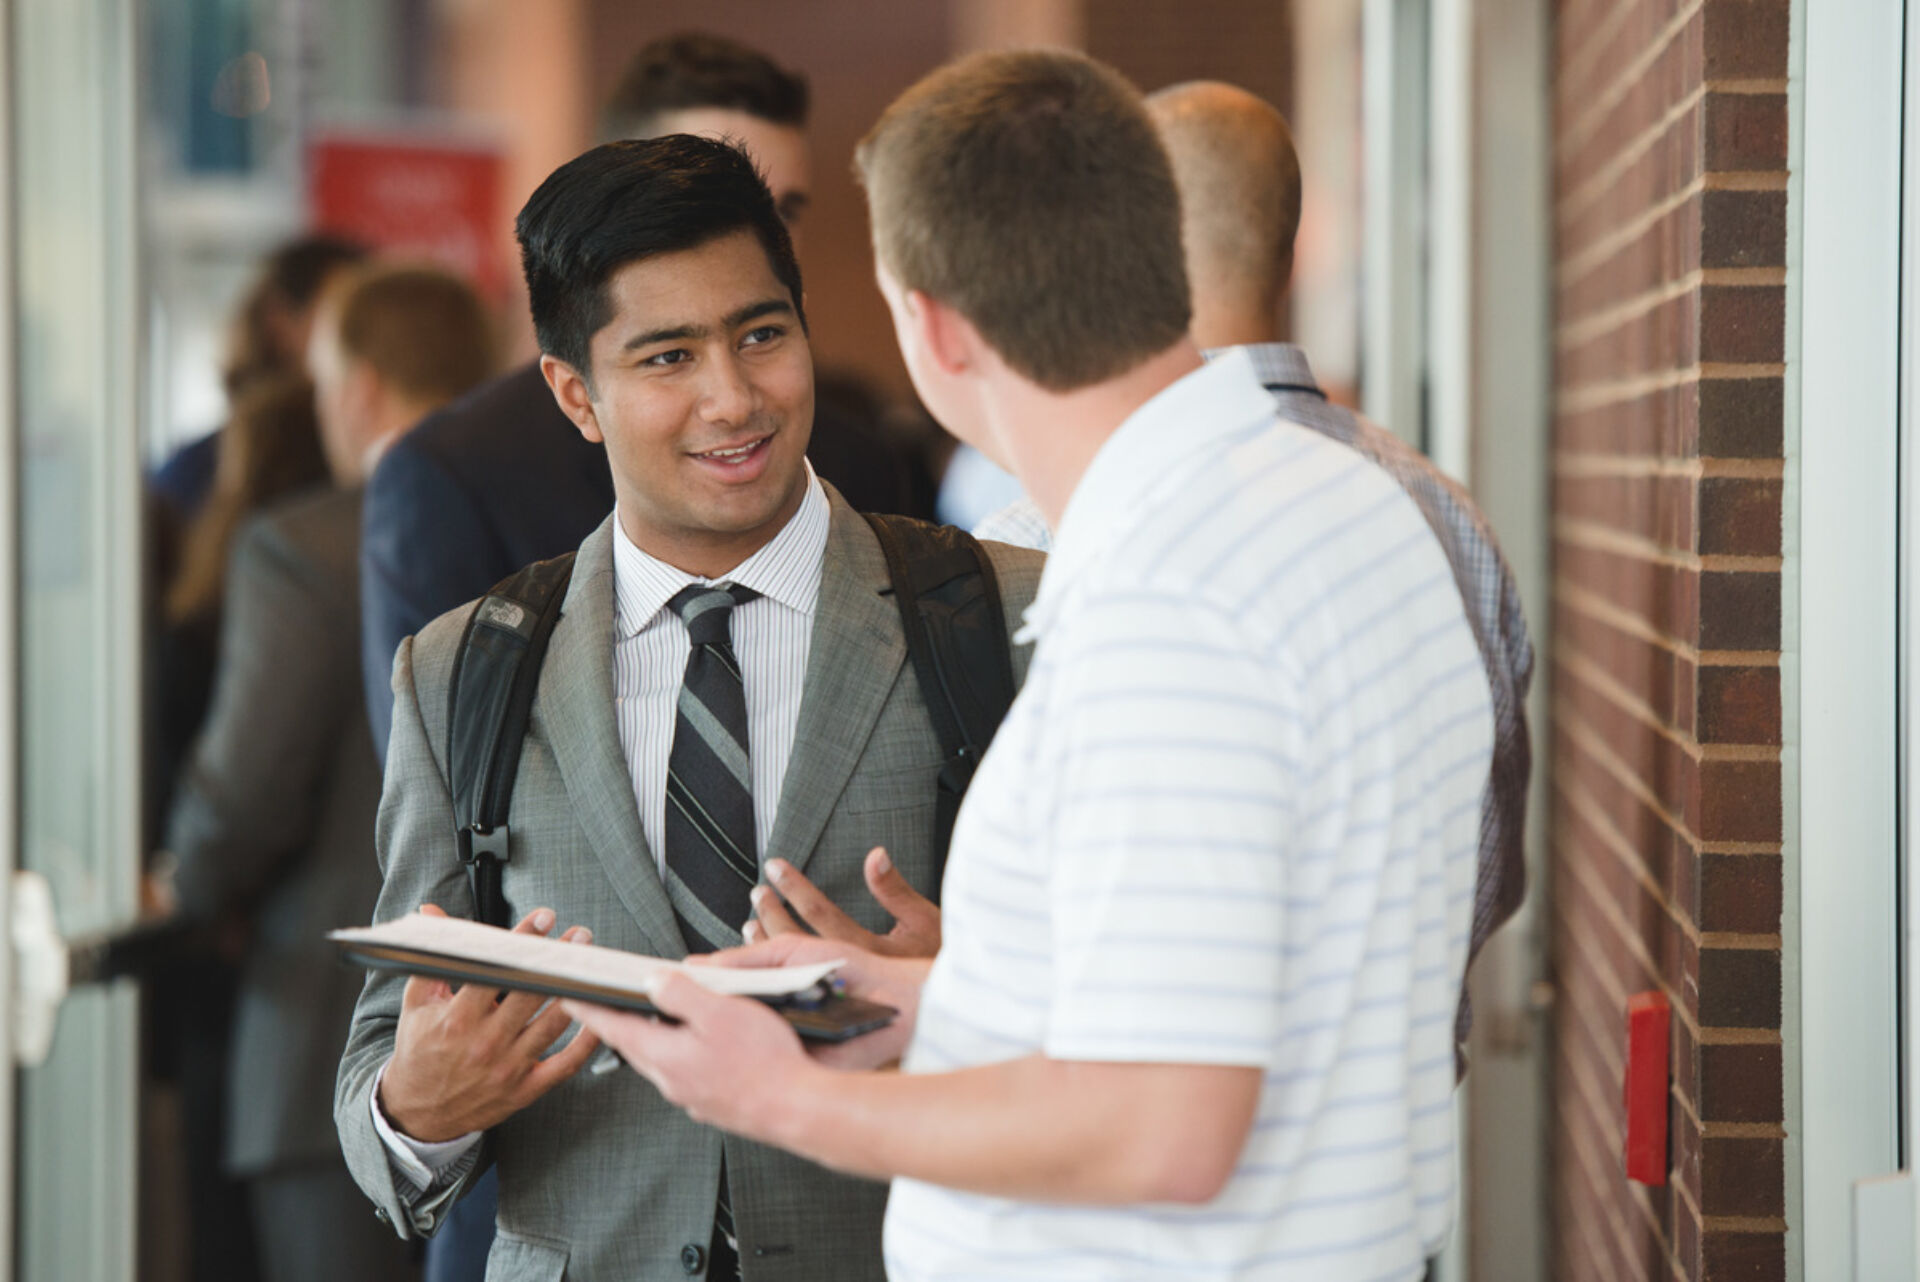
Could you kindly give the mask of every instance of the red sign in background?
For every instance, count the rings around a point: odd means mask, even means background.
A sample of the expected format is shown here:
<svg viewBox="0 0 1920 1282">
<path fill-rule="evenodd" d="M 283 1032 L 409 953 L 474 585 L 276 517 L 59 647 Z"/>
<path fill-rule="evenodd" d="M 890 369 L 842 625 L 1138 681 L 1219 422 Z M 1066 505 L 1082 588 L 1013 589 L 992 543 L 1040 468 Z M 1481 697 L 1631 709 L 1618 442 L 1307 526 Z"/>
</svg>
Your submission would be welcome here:
<svg viewBox="0 0 1920 1282">
<path fill-rule="evenodd" d="M 308 147 L 310 222 L 316 229 L 348 236 L 388 253 L 432 260 L 466 277 L 492 298 L 502 297 L 506 284 L 506 264 L 502 261 L 499 199 L 502 180 L 502 158 L 499 150 L 468 140 L 438 140 L 425 135 L 336 131 L 317 135 Z"/>
</svg>

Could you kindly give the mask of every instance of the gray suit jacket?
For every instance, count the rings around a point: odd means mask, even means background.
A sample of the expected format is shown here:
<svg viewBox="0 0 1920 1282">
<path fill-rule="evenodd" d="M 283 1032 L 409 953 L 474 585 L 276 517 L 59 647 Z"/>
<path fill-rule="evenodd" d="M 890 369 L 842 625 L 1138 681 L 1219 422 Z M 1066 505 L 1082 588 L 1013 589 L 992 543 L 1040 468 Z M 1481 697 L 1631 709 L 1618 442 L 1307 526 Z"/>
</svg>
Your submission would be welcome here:
<svg viewBox="0 0 1920 1282">
<path fill-rule="evenodd" d="M 499 1232 L 489 1263 L 488 1279 L 684 1280 L 681 1248 L 708 1245 L 723 1149 L 748 1282 L 853 1282 L 884 1277 L 878 1239 L 886 1189 L 695 1124 L 631 1071 L 578 1075 L 486 1135 L 481 1164 L 459 1184 L 417 1202 L 401 1193 L 369 1114 L 369 1092 L 392 1048 L 403 983 L 397 976 L 373 976 L 361 997 L 339 1078 L 335 1117 L 354 1176 L 404 1236 L 431 1233 L 488 1159 L 500 1171 Z M 830 490 L 832 517 L 796 740 L 767 854 L 791 861 L 871 929 L 886 925 L 864 888 L 860 865 L 871 845 L 886 844 L 903 872 L 924 891 L 930 878 L 939 751 L 907 655 L 882 553 L 865 521 Z M 614 591 L 611 519 L 584 541 L 541 675 L 511 805 L 512 848 L 503 886 L 515 914 L 549 905 L 563 924 L 587 924 L 601 945 L 678 959 L 686 951 L 642 828 L 616 727 L 612 680 Z M 455 849 L 445 759 L 449 676 L 467 610 L 445 614 L 399 649 L 394 667 L 395 712 L 377 842 L 386 877 L 376 916 L 386 920 L 428 901 L 469 916 L 470 894 Z M 1015 628 L 1036 587 L 1042 558 L 1028 551 L 990 545 L 1009 620 Z M 1025 677 L 1025 648 L 1015 655 L 1016 677 Z"/>
<path fill-rule="evenodd" d="M 334 1065 L 345 1043 L 360 979 L 337 964 L 323 935 L 331 928 L 365 921 L 380 887 L 372 846 L 380 786 L 361 690 L 357 574 L 360 492 L 331 490 L 277 507 L 247 527 L 236 541 L 226 593 L 220 661 L 211 708 L 180 784 L 169 820 L 168 846 L 180 858 L 177 885 L 183 911 L 203 919 L 245 909 L 254 929 L 243 969 L 234 1033 L 226 1160 L 241 1175 L 340 1158 L 329 1105 Z"/>
</svg>

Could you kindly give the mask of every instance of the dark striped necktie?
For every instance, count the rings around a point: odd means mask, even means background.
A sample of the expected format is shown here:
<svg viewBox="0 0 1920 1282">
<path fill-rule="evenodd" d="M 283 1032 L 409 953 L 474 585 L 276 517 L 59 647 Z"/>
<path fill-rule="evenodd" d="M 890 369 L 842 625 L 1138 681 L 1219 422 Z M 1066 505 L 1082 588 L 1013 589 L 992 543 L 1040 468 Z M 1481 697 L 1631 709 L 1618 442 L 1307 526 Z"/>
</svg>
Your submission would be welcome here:
<svg viewBox="0 0 1920 1282">
<path fill-rule="evenodd" d="M 707 952 L 742 943 L 740 931 L 751 911 L 750 893 L 758 878 L 748 730 L 741 668 L 731 642 L 730 622 L 733 608 L 759 595 L 739 585 L 690 586 L 667 603 L 688 627 L 691 650 L 678 702 L 668 769 L 664 838 L 668 891 L 688 951 Z M 709 1275 L 711 1282 L 726 1282 L 740 1275 L 728 1179 L 723 1161 L 717 1196 Z"/>
<path fill-rule="evenodd" d="M 738 585 L 692 585 L 675 595 L 667 604 L 688 626 L 691 650 L 677 706 L 666 788 L 664 848 L 669 894 L 689 952 L 705 952 L 738 944 L 751 908 L 749 895 L 758 878 L 747 720 L 741 670 L 731 642 L 730 623 L 733 607 L 759 595 Z"/>
</svg>

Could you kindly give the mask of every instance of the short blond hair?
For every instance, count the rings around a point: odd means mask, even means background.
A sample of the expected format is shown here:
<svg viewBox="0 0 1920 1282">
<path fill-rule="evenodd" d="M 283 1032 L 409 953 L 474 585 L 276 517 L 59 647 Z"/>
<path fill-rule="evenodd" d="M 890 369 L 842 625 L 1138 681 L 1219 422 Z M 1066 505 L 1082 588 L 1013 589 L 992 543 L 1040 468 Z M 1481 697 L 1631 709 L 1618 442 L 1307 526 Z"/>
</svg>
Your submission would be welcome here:
<svg viewBox="0 0 1920 1282">
<path fill-rule="evenodd" d="M 328 285 L 321 305 L 330 318 L 342 357 L 367 366 L 397 393 L 417 403 L 437 405 L 456 398 L 491 374 L 496 359 L 493 327 L 481 299 L 462 279 L 440 268 L 416 264 L 372 264 L 349 270 Z"/>
<path fill-rule="evenodd" d="M 856 150 L 856 165 L 870 204 L 876 257 L 902 288 L 925 293 L 959 310 L 1015 372 L 1052 391 L 1068 391 L 1114 378 L 1176 343 L 1189 328 L 1190 302 L 1181 246 L 1180 205 L 1169 162 L 1136 89 L 1114 70 L 1078 53 L 1033 50 L 975 55 L 944 67 L 915 84 L 890 106 Z"/>
</svg>

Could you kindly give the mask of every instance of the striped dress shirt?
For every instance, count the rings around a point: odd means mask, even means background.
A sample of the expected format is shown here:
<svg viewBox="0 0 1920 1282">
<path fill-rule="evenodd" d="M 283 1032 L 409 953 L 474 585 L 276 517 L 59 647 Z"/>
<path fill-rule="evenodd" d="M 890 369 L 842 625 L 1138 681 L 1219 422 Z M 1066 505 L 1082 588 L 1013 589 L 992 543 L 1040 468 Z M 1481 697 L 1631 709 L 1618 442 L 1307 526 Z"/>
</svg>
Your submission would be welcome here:
<svg viewBox="0 0 1920 1282">
<path fill-rule="evenodd" d="M 820 482 L 809 473 L 807 494 L 797 512 L 773 539 L 721 579 L 708 580 L 680 571 L 636 547 L 615 518 L 614 559 L 615 590 L 614 687 L 618 733 L 632 780 L 644 834 L 663 877 L 666 780 L 678 698 L 691 649 L 687 628 L 666 605 L 686 586 L 725 581 L 753 589 L 760 596 L 734 608 L 731 626 L 733 646 L 741 665 L 748 724 L 757 856 L 764 856 L 796 734 L 830 519 L 830 507 Z"/>
<path fill-rule="evenodd" d="M 1419 451 L 1384 428 L 1327 399 L 1317 383 L 1302 348 L 1285 342 L 1208 350 L 1209 361 L 1229 352 L 1244 352 L 1283 416 L 1360 452 L 1391 475 L 1415 501 L 1446 554 L 1481 653 L 1493 701 L 1496 738 L 1483 806 L 1470 959 L 1520 904 L 1526 885 L 1524 834 L 1532 749 L 1524 709 L 1535 661 L 1516 583 L 1490 525 L 1466 492 Z M 1052 537 L 1036 505 L 1024 497 L 979 523 L 975 536 L 1046 551 Z M 1463 1054 L 1471 1022 L 1471 1007 L 1463 987 L 1454 1032 Z"/>
<path fill-rule="evenodd" d="M 885 1230 L 891 1279 L 1270 1279 L 1281 1282 L 1417 1279 L 1451 1224 L 1455 1191 L 1452 1019 L 1466 957 L 1481 803 L 1493 738 L 1492 700 L 1443 550 L 1406 491 L 1351 450 L 1281 420 L 1245 356 L 1227 356 L 1142 406 L 1102 448 L 1071 497 L 1025 631 L 1038 639 L 1030 674 L 962 806 L 944 887 L 944 945 L 924 988 L 907 1071 L 940 1071 L 1019 1058 L 1250 1066 L 1265 1074 L 1255 1121 L 1226 1189 L 1206 1206 L 1079 1207 L 1015 1201 L 895 1180 Z"/>
</svg>

